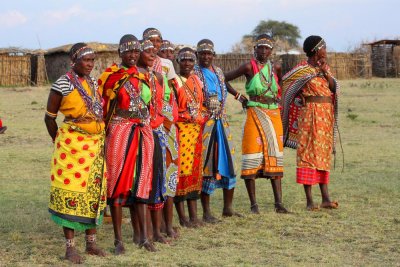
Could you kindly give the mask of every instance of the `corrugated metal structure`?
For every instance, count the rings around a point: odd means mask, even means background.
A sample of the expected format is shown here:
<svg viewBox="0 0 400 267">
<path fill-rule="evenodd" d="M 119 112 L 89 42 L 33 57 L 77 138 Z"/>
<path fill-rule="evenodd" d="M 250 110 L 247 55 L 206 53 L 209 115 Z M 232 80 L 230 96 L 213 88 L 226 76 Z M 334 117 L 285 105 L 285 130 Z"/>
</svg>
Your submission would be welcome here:
<svg viewBox="0 0 400 267">
<path fill-rule="evenodd" d="M 370 54 L 372 65 L 372 75 L 378 77 L 400 77 L 400 40 L 380 40 L 375 42 L 370 43 L 366 44 L 371 47 L 371 56 Z"/>
</svg>

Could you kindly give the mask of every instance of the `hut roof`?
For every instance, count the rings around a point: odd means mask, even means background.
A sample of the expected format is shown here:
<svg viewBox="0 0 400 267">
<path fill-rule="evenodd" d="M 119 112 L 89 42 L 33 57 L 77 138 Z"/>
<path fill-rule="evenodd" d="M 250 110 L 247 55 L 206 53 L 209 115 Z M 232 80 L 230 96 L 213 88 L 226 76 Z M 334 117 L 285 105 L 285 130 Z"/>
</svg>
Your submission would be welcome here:
<svg viewBox="0 0 400 267">
<path fill-rule="evenodd" d="M 400 45 L 400 40 L 391 40 L 386 39 L 377 41 L 369 43 L 365 44 L 367 45 L 371 45 L 371 46 L 384 44 L 395 45 Z"/>
<path fill-rule="evenodd" d="M 114 52 L 118 50 L 118 44 L 101 43 L 97 42 L 88 42 L 87 44 L 93 49 L 97 52 Z M 73 45 L 74 44 L 69 44 L 50 49 L 46 52 L 46 55 L 49 55 L 59 53 L 69 53 L 70 50 Z"/>
<path fill-rule="evenodd" d="M 22 55 L 33 55 L 44 54 L 45 52 L 44 50 L 40 49 L 36 49 L 34 50 L 30 49 L 26 49 L 18 47 L 9 47 L 5 48 L 0 48 L 0 54 L 17 55 L 21 56 Z"/>
</svg>

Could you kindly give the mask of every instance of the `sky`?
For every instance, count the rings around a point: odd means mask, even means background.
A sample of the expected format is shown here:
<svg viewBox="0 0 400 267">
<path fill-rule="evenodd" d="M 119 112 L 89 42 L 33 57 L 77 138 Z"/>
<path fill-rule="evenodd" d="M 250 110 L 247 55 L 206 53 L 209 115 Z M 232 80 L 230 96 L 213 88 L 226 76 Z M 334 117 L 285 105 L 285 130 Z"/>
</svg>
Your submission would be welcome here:
<svg viewBox="0 0 400 267">
<path fill-rule="evenodd" d="M 164 38 L 175 44 L 195 45 L 200 39 L 207 38 L 214 42 L 217 53 L 229 52 L 234 44 L 240 41 L 243 35 L 250 34 L 261 20 L 271 20 L 284 21 L 298 27 L 301 35 L 300 45 L 308 35 L 319 35 L 326 39 L 329 51 L 346 52 L 362 43 L 383 39 L 400 39 L 400 0 L 237 0 L 215 0 L 187 1 L 171 0 L 167 1 L 155 0 L 126 1 L 122 0 L 68 0 L 15 0 L 13 1 L 2 1 L 0 11 L 0 48 L 15 47 L 30 49 L 49 49 L 67 44 L 86 42 L 118 43 L 121 36 L 128 33 L 133 34 L 140 39 L 145 28 L 154 27 L 160 30 Z"/>
</svg>

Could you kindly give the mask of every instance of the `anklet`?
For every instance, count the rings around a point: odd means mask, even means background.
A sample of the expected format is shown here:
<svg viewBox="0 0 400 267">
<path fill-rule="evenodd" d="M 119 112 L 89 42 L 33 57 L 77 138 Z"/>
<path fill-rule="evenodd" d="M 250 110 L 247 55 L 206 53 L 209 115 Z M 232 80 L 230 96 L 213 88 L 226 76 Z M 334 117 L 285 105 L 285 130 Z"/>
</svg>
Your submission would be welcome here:
<svg viewBox="0 0 400 267">
<path fill-rule="evenodd" d="M 96 241 L 96 234 L 91 234 L 93 235 L 86 235 L 85 239 L 87 243 L 95 243 Z"/>
<path fill-rule="evenodd" d="M 75 247 L 75 244 L 74 239 L 66 239 L 66 247 L 68 248 Z"/>
<path fill-rule="evenodd" d="M 251 208 L 258 206 L 258 204 L 256 203 L 252 205 L 251 204 Z"/>
</svg>

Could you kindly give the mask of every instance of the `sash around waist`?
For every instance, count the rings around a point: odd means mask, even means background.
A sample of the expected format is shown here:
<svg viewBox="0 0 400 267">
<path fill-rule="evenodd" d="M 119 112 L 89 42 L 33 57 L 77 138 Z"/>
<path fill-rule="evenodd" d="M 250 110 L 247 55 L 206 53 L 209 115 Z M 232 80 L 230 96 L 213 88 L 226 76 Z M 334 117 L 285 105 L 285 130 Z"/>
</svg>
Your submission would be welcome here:
<svg viewBox="0 0 400 267">
<path fill-rule="evenodd" d="M 258 102 L 263 104 L 267 104 L 269 105 L 278 103 L 276 102 L 278 101 L 274 98 L 266 96 L 260 95 L 256 95 L 258 96 L 249 96 L 250 100 L 251 101 Z"/>
<path fill-rule="evenodd" d="M 303 99 L 305 99 L 305 103 L 332 103 L 332 98 L 328 96 L 308 96 Z"/>
</svg>

